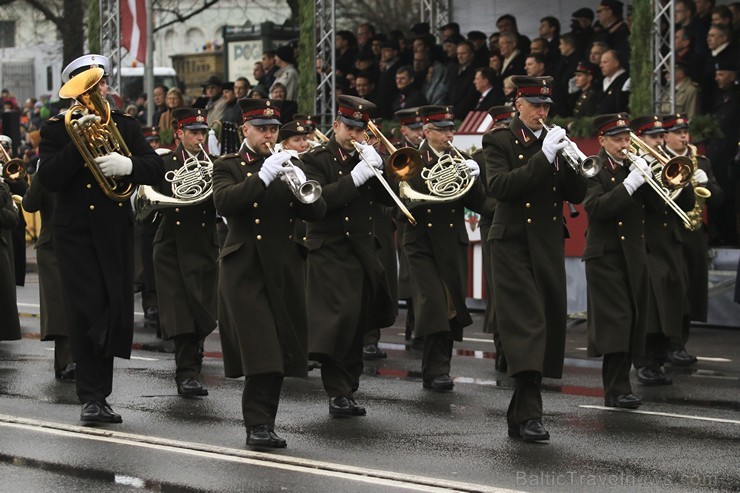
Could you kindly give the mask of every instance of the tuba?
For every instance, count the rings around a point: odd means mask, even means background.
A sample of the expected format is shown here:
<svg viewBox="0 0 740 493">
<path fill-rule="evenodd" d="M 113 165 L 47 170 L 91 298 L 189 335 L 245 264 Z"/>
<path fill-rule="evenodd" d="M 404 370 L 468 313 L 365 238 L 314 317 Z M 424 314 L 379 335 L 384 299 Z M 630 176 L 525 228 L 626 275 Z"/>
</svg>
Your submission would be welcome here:
<svg viewBox="0 0 740 493">
<path fill-rule="evenodd" d="M 405 181 L 399 182 L 399 195 L 410 208 L 431 204 L 455 201 L 463 196 L 474 186 L 475 178 L 470 174 L 463 155 L 450 141 L 450 146 L 455 155 L 448 153 L 442 155 L 431 168 L 423 168 L 420 173 L 429 193 L 425 193 L 415 190 Z"/>
<path fill-rule="evenodd" d="M 20 158 L 11 158 L 3 145 L 0 145 L 1 152 L 0 159 L 2 162 L 2 176 L 4 179 L 9 181 L 14 180 L 21 180 L 25 178 L 27 174 L 25 163 Z M 14 178 L 14 174 L 18 174 L 18 176 Z"/>
<path fill-rule="evenodd" d="M 136 219 L 142 222 L 154 212 L 162 209 L 187 206 L 199 204 L 211 197 L 213 190 L 213 164 L 201 145 L 199 146 L 206 159 L 201 160 L 195 157 L 189 157 L 179 169 L 168 171 L 165 175 L 165 180 L 171 184 L 172 190 L 172 196 L 168 196 L 158 192 L 148 185 L 139 186 L 134 203 Z M 160 155 L 170 153 L 167 149 L 161 150 L 156 150 Z"/>
<path fill-rule="evenodd" d="M 688 230 L 695 231 L 699 230 L 703 222 L 703 213 L 706 200 L 711 197 L 711 192 L 705 187 L 700 185 L 692 179 L 692 184 L 694 188 L 695 198 L 695 205 L 693 209 L 687 213 L 690 224 L 685 226 Z M 688 145 L 689 154 L 692 164 L 692 168 L 694 172 L 698 169 L 697 156 L 697 147 L 689 143 Z"/>
<path fill-rule="evenodd" d="M 115 152 L 130 157 L 131 154 L 116 125 L 111 116 L 110 106 L 97 89 L 99 82 L 105 74 L 104 69 L 97 67 L 93 67 L 82 72 L 71 79 L 63 85 L 59 92 L 59 96 L 64 99 L 71 98 L 75 99 L 78 103 L 71 107 L 65 115 L 65 126 L 68 133 L 105 195 L 116 202 L 123 202 L 131 197 L 134 191 L 134 185 L 130 183 L 120 183 L 113 177 L 105 177 L 94 159 Z M 71 118 L 75 115 L 95 115 L 100 117 L 100 122 L 94 122 L 85 128 L 81 127 L 76 119 Z"/>
</svg>

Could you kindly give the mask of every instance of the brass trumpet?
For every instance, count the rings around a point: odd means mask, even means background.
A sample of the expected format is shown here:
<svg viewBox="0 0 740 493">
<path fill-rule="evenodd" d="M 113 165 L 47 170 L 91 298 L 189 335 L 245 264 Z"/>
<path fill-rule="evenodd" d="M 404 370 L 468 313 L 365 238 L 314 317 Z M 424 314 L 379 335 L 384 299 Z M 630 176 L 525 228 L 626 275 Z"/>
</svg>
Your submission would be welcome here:
<svg viewBox="0 0 740 493">
<path fill-rule="evenodd" d="M 25 178 L 27 174 L 25 163 L 20 158 L 11 158 L 4 146 L 0 145 L 0 149 L 2 150 L 2 156 L 0 156 L 0 160 L 2 160 L 3 164 L 2 176 L 7 180 L 19 180 Z M 15 173 L 19 176 L 14 177 Z"/>
<path fill-rule="evenodd" d="M 601 160 L 597 155 L 587 157 L 578 147 L 575 143 L 566 136 L 563 140 L 568 144 L 561 150 L 558 153 L 574 170 L 586 178 L 590 178 L 597 175 L 602 167 Z M 546 125 L 542 119 L 539 120 L 545 130 L 549 131 L 553 128 Z"/>
</svg>

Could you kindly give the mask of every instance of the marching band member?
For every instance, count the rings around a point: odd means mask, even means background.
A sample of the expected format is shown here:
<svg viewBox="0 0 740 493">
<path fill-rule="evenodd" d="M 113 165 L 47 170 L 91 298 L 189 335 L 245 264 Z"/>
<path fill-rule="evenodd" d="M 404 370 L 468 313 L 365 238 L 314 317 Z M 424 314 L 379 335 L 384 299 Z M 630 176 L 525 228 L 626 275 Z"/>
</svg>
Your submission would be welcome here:
<svg viewBox="0 0 740 493">
<path fill-rule="evenodd" d="M 687 272 L 688 297 L 690 306 L 690 315 L 684 317 L 680 334 L 671 338 L 667 361 L 676 366 L 689 366 L 698 361 L 696 357 L 686 352 L 685 346 L 689 336 L 691 320 L 706 322 L 708 313 L 708 248 L 707 229 L 703 219 L 703 212 L 705 203 L 711 209 L 718 209 L 724 198 L 724 192 L 716 179 L 710 162 L 705 156 L 697 154 L 695 147 L 690 144 L 690 136 L 688 128 L 689 120 L 680 114 L 665 116 L 662 123 L 665 130 L 663 149 L 668 157 L 687 156 L 692 160 L 694 171 L 692 181 L 696 186 L 705 188 L 711 195 L 706 199 L 697 197 L 695 207 L 689 214 L 694 228 L 690 230 L 684 227 L 680 228 L 682 238 L 684 267 Z"/>
<path fill-rule="evenodd" d="M 461 161 L 457 166 L 463 167 L 474 182 L 472 188 L 465 195 L 449 201 L 422 205 L 416 209 L 415 216 L 417 224 L 407 224 L 402 241 L 407 258 L 413 286 L 412 295 L 415 318 L 415 334 L 423 338 L 422 374 L 423 388 L 435 391 L 451 391 L 455 385 L 450 375 L 453 340 L 461 341 L 464 327 L 472 324 L 472 319 L 466 305 L 468 262 L 467 258 L 468 238 L 465 220 L 465 208 L 479 212 L 484 195 L 484 189 L 478 177 L 480 169 L 477 163 L 466 156 L 458 157 L 451 144 L 454 133 L 454 118 L 451 106 L 430 106 L 419 107 L 419 113 L 424 124 L 423 130 L 425 138 L 419 149 L 423 170 L 432 169 L 442 159 L 447 159 L 452 156 Z M 425 180 L 419 174 L 406 182 L 415 190 L 427 190 Z"/>
<path fill-rule="evenodd" d="M 386 274 L 376 254 L 376 240 L 374 236 L 374 202 L 392 203 L 387 193 L 383 190 L 370 166 L 383 170 L 383 160 L 372 146 L 364 144 L 367 125 L 375 105 L 361 98 L 350 96 L 338 96 L 339 111 L 333 125 L 334 134 L 325 145 L 317 146 L 303 156 L 307 178 L 319 181 L 327 207 L 325 218 L 307 225 L 308 267 L 307 291 L 309 330 L 309 358 L 321 362 L 321 374 L 324 388 L 330 399 L 329 410 L 331 416 L 365 416 L 366 410 L 354 399 L 363 369 L 363 337 L 368 330 L 393 324 L 395 300 L 391 299 Z"/>
<path fill-rule="evenodd" d="M 567 145 L 565 130 L 556 126 L 545 130 L 544 124 L 552 105 L 552 77 L 515 76 L 516 94 L 515 105 L 518 113 L 507 127 L 501 127 L 484 135 L 483 143 L 489 194 L 498 200 L 487 239 L 490 243 L 493 292 L 496 322 L 506 357 L 508 374 L 514 377 L 516 383 L 507 413 L 508 436 L 530 442 L 549 440 L 550 436 L 542 421 L 541 381 L 543 377 L 561 378 L 564 358 L 567 309 L 564 241 L 566 232 L 562 213 L 564 201 L 580 203 L 586 194 L 586 179 L 576 171 L 557 153 Z"/>
<path fill-rule="evenodd" d="M 588 304 L 588 355 L 592 357 L 603 356 L 602 373 L 606 407 L 638 408 L 642 401 L 633 394 L 629 378 L 633 354 L 642 354 L 646 331 L 648 302 L 648 276 L 644 224 L 646 209 L 662 211 L 664 205 L 657 194 L 644 184 L 651 171 L 645 160 L 639 157 L 627 157 L 626 153 L 630 147 L 630 128 L 626 113 L 599 115 L 593 122 L 602 148 L 599 153 L 603 166 L 599 173 L 588 180 L 588 190 L 584 205 L 589 220 L 583 258 L 586 271 Z"/>
<path fill-rule="evenodd" d="M 17 225 L 12 230 L 12 241 L 15 276 L 15 282 L 17 286 L 25 286 L 26 268 L 27 263 L 26 256 L 26 225 L 25 217 L 21 211 Z M 4 176 L 5 183 L 10 190 L 11 194 L 23 197 L 27 190 L 29 185 L 25 173 L 22 177 L 20 171 L 10 176 Z M 5 149 L 5 153 L 12 159 L 12 139 L 5 135 L 0 135 L 0 143 Z"/>
<path fill-rule="evenodd" d="M 298 219 L 313 220 L 321 218 L 327 209 L 323 197 L 311 203 L 302 203 L 279 178 L 286 162 L 291 161 L 297 174 L 305 179 L 298 160 L 286 151 L 271 153 L 278 136 L 280 109 L 275 100 L 255 99 L 240 99 L 239 103 L 243 114 L 245 143 L 240 153 L 225 155 L 214 163 L 214 201 L 220 214 L 227 218 L 230 227 L 220 259 L 219 298 L 219 329 L 224 355 L 225 376 L 231 378 L 246 377 L 242 400 L 243 419 L 247 432 L 246 446 L 281 448 L 286 446 L 286 441 L 275 433 L 274 428 L 283 378 L 287 376 L 305 377 L 307 373 L 307 323 L 304 261 L 294 235 L 294 221 Z M 323 282 L 334 282 L 335 278 L 325 278 Z M 319 290 L 328 289 L 323 283 Z"/>
<path fill-rule="evenodd" d="M 129 200 L 115 201 L 104 194 L 100 183 L 95 183 L 94 176 L 86 168 L 87 164 L 72 141 L 61 117 L 52 117 L 41 129 L 39 179 L 46 189 L 57 194 L 52 224 L 61 277 L 70 344 L 76 364 L 75 377 L 78 400 L 83 404 L 80 419 L 87 422 L 120 423 L 123 418 L 112 410 L 106 399 L 112 393 L 113 357 L 130 358 L 133 335 L 133 216 Z M 114 152 L 94 159 L 104 177 L 117 177 L 125 183 L 144 184 L 159 184 L 164 173 L 161 159 L 146 141 L 136 120 L 112 110 L 112 119 L 131 153 L 130 158 Z M 65 83 L 91 67 L 102 67 L 107 72 L 111 66 L 106 57 L 90 54 L 74 60 L 63 71 L 62 78 Z M 76 120 L 82 128 L 93 128 L 100 117 L 89 112 Z"/>
<path fill-rule="evenodd" d="M 40 212 L 41 218 L 41 226 L 39 235 L 35 246 L 39 285 L 41 323 L 40 328 L 42 341 L 54 340 L 54 367 L 55 377 L 60 380 L 74 380 L 76 366 L 71 350 L 69 339 L 69 333 L 63 300 L 59 295 L 63 288 L 54 241 L 52 222 L 54 210 L 55 194 L 47 191 L 41 183 L 38 175 L 34 175 L 29 188 L 23 199 L 23 209 L 29 213 Z"/>
<path fill-rule="evenodd" d="M 202 366 L 203 340 L 216 328 L 217 308 L 218 259 L 219 245 L 215 224 L 216 211 L 212 200 L 208 199 L 193 205 L 182 205 L 160 210 L 162 218 L 154 238 L 153 255 L 156 284 L 158 288 L 158 301 L 161 330 L 164 339 L 173 339 L 175 348 L 176 380 L 178 394 L 186 396 L 205 396 L 209 393 L 199 380 Z M 210 163 L 210 159 L 203 149 L 208 129 L 204 110 L 192 108 L 179 108 L 173 111 L 173 118 L 176 122 L 176 134 L 179 144 L 173 153 L 164 159 L 165 171 L 175 173 L 189 160 L 198 160 L 197 166 Z M 165 179 L 160 186 L 160 193 L 171 197 L 179 183 Z"/>
<path fill-rule="evenodd" d="M 12 229 L 19 223 L 19 212 L 14 206 L 11 191 L 0 175 L 0 341 L 21 339 L 21 334 L 16 294 L 15 273 L 13 259 L 13 250 L 11 234 Z"/>
<path fill-rule="evenodd" d="M 683 316 L 688 312 L 688 300 L 686 294 L 686 281 L 683 267 L 681 229 L 683 228 L 677 215 L 669 207 L 659 211 L 645 210 L 645 241 L 647 249 L 649 284 L 649 296 L 648 318 L 644 351 L 634 355 L 634 364 L 638 381 L 644 385 L 670 385 L 673 381 L 665 375 L 662 366 L 667 356 L 669 339 L 680 335 Z M 664 129 L 660 117 L 653 115 L 632 119 L 630 126 L 635 134 L 654 150 L 658 150 L 663 140 Z M 690 210 L 694 203 L 693 191 L 688 186 L 676 199 L 677 204 L 684 210 Z"/>
</svg>

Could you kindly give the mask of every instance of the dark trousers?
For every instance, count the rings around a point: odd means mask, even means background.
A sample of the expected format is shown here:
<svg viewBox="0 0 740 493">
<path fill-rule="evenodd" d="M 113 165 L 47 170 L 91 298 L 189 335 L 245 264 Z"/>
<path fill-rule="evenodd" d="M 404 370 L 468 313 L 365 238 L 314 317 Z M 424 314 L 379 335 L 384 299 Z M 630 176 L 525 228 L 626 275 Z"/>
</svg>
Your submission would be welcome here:
<svg viewBox="0 0 740 493">
<path fill-rule="evenodd" d="M 195 334 L 186 334 L 173 337 L 175 345 L 176 381 L 178 384 L 189 378 L 197 378 L 200 373 L 202 360 L 201 355 L 201 347 L 200 342 Z"/>
<path fill-rule="evenodd" d="M 114 357 L 106 357 L 90 352 L 86 357 L 76 360 L 76 369 L 75 374 L 76 390 L 79 401 L 82 403 L 93 401 L 105 401 L 112 391 L 113 365 Z"/>
<path fill-rule="evenodd" d="M 363 345 L 377 345 L 380 339 L 381 335 L 380 329 L 376 328 L 369 331 L 365 334 L 363 341 Z"/>
<path fill-rule="evenodd" d="M 424 337 L 423 344 L 422 367 L 422 376 L 424 381 L 430 382 L 435 378 L 441 375 L 449 375 L 453 344 L 453 340 L 451 332 L 438 332 Z"/>
<path fill-rule="evenodd" d="M 63 336 L 55 336 L 54 341 L 54 366 L 55 372 L 61 372 L 66 366 L 74 361 L 71 351 L 71 349 L 68 338 Z"/>
<path fill-rule="evenodd" d="M 25 282 L 27 262 L 26 249 L 26 225 L 25 221 L 21 221 L 18 225 L 11 230 L 11 234 L 14 256 L 15 282 L 17 286 L 24 286 Z"/>
<path fill-rule="evenodd" d="M 669 340 L 663 333 L 656 333 L 646 335 L 645 353 L 641 355 L 634 355 L 634 365 L 636 368 L 645 367 L 651 368 L 655 370 L 662 366 L 666 360 L 669 347 Z"/>
<path fill-rule="evenodd" d="M 684 349 L 689 337 L 690 328 L 691 324 L 691 319 L 690 315 L 685 315 L 682 320 L 682 329 L 681 333 L 680 338 L 671 338 L 668 349 L 672 351 L 677 350 Z"/>
<path fill-rule="evenodd" d="M 147 308 L 158 307 L 156 292 L 156 288 L 153 257 L 153 243 L 156 232 L 160 223 L 159 215 L 157 215 L 157 220 L 141 225 L 141 261 L 143 272 L 143 276 L 144 288 L 142 294 L 142 307 L 146 315 Z"/>
<path fill-rule="evenodd" d="M 602 374 L 605 394 L 606 398 L 615 398 L 620 395 L 632 393 L 629 374 L 632 364 L 632 357 L 631 353 L 623 352 L 619 353 L 610 353 L 603 356 Z"/>
<path fill-rule="evenodd" d="M 542 418 L 542 403 L 541 388 L 542 374 L 535 371 L 523 371 L 513 376 L 515 380 L 515 388 L 507 412 L 507 421 L 510 426 L 518 425 L 528 420 L 536 419 L 539 420 Z"/>
<path fill-rule="evenodd" d="M 274 425 L 279 403 L 280 394 L 283 381 L 283 375 L 279 373 L 265 373 L 246 377 L 244 389 L 242 397 L 242 407 L 244 423 L 247 428 L 259 425 L 265 424 L 269 425 L 270 429 L 274 429 Z"/>
</svg>

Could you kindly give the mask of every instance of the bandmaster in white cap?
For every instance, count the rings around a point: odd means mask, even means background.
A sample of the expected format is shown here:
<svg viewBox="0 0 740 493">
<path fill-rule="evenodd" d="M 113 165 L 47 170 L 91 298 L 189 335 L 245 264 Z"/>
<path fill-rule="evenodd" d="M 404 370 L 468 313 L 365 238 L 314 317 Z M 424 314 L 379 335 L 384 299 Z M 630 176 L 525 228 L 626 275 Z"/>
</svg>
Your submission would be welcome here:
<svg viewBox="0 0 740 493">
<path fill-rule="evenodd" d="M 107 57 L 96 54 L 88 54 L 77 58 L 68 65 L 65 68 L 62 73 L 62 82 L 65 83 L 69 81 L 74 76 L 83 71 L 93 67 L 98 67 L 103 68 L 105 72 L 105 76 L 109 76 L 110 66 L 110 62 Z"/>
</svg>

